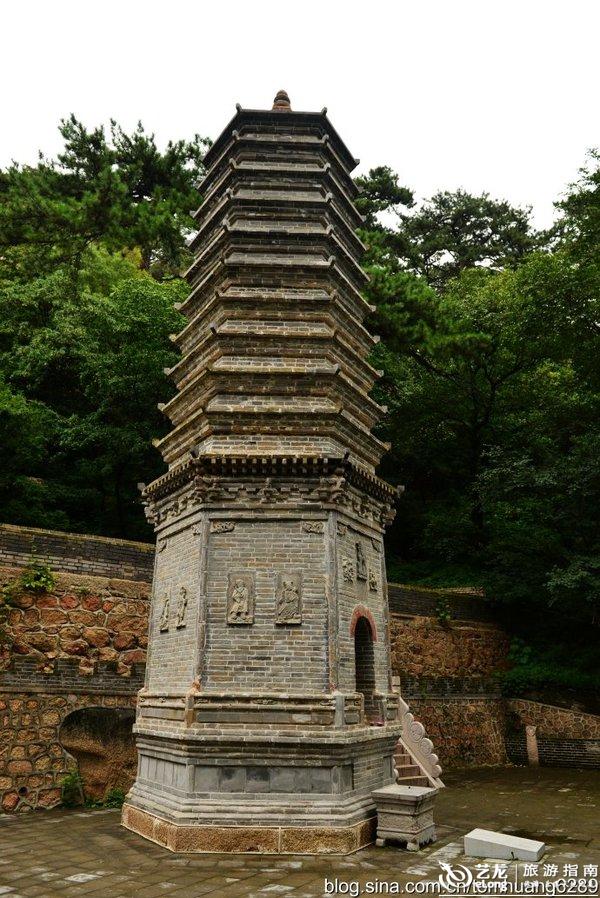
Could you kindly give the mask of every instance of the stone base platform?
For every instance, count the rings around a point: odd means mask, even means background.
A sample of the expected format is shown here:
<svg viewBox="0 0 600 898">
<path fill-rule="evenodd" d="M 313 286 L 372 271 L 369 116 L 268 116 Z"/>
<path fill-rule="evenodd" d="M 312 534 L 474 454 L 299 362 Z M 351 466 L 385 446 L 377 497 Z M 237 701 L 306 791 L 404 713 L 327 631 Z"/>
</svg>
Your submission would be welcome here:
<svg viewBox="0 0 600 898">
<path fill-rule="evenodd" d="M 292 854 L 318 854 L 345 855 L 353 853 L 373 843 L 376 835 L 376 818 L 372 817 L 352 826 L 295 827 L 213 826 L 207 825 L 187 826 L 177 825 L 147 811 L 124 804 L 121 823 L 128 829 L 149 840 L 177 853 Z"/>
<path fill-rule="evenodd" d="M 172 723 L 168 718 L 152 718 L 153 724 L 136 725 L 139 760 L 138 776 L 125 801 L 123 822 L 126 827 L 175 852 L 306 853 L 349 854 L 373 842 L 375 835 L 375 808 L 371 793 L 373 788 L 394 783 L 394 753 L 401 727 L 395 722 L 380 726 L 294 727 L 269 729 L 268 724 L 226 729 L 224 724 L 198 724 L 185 728 Z M 167 703 L 161 707 L 168 713 Z"/>
</svg>

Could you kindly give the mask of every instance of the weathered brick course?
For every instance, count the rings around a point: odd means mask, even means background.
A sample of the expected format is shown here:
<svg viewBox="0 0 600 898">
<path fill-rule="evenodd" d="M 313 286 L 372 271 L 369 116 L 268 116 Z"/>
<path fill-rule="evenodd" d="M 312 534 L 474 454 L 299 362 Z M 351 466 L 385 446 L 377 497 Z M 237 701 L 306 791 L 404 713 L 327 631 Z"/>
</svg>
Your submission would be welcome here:
<svg viewBox="0 0 600 898">
<path fill-rule="evenodd" d="M 32 558 L 64 572 L 103 577 L 115 577 L 125 580 L 150 581 L 152 576 L 154 549 L 153 544 L 128 541 L 89 535 L 67 533 L 6 524 L 0 524 L 0 567 L 10 567 L 26 566 Z"/>
</svg>

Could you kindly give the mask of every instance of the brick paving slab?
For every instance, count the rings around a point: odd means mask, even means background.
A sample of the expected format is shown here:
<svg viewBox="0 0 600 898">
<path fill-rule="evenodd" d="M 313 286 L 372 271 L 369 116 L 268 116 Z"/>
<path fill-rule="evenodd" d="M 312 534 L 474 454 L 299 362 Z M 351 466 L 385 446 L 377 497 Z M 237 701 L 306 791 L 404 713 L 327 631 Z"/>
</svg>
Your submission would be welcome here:
<svg viewBox="0 0 600 898">
<path fill-rule="evenodd" d="M 468 861 L 462 854 L 462 836 L 475 825 L 545 840 L 550 848 L 544 862 L 585 864 L 600 864 L 600 772 L 563 770 L 511 768 L 460 772 L 447 778 L 448 788 L 439 794 L 437 808 L 438 842 L 416 854 L 391 847 L 366 849 L 350 857 L 288 856 L 175 855 L 120 827 L 119 811 L 50 811 L 0 817 L 0 895 L 9 898 L 146 898 L 198 898 L 203 895 L 230 898 L 322 898 L 325 878 L 361 884 L 374 880 L 402 884 L 439 877 L 439 862 L 461 863 L 471 868 L 480 861 Z"/>
</svg>

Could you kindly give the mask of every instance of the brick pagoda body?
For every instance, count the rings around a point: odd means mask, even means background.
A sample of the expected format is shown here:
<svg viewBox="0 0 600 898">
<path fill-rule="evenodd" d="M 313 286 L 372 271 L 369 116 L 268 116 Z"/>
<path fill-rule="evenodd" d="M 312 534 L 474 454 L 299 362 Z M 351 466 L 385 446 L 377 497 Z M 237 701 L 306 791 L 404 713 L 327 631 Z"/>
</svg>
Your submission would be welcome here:
<svg viewBox="0 0 600 898">
<path fill-rule="evenodd" d="M 143 491 L 157 535 L 148 664 L 137 715 L 138 777 L 123 809 L 125 826 L 176 851 L 350 852 L 375 839 L 373 790 L 394 782 L 393 754 L 400 732 L 398 695 L 392 692 L 383 532 L 393 513 L 394 490 L 373 473 L 385 447 L 370 431 L 383 411 L 368 395 L 378 374 L 366 360 L 375 341 L 361 323 L 370 309 L 361 295 L 366 278 L 358 263 L 363 247 L 355 232 L 362 220 L 353 203 L 356 192 L 350 173 L 357 164 L 324 113 L 294 112 L 281 91 L 272 110 L 239 110 L 207 154 L 189 283 L 192 291 L 181 307 L 188 323 L 174 339 L 183 355 L 171 372 L 178 394 L 162 408 L 174 427 L 159 445 L 169 471 Z"/>
</svg>

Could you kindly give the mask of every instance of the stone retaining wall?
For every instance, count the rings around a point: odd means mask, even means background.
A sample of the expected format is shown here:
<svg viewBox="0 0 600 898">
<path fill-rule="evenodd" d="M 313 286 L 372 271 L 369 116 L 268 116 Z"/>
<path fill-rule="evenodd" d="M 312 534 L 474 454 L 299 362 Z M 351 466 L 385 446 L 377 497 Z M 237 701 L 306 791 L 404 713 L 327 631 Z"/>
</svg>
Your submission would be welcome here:
<svg viewBox="0 0 600 898">
<path fill-rule="evenodd" d="M 573 767 L 600 769 L 600 715 L 595 715 L 522 699 L 507 700 L 508 721 L 506 743 L 509 759 L 515 764 L 528 764 L 525 727 L 535 727 L 539 762 L 542 766 Z"/>
<path fill-rule="evenodd" d="M 411 616 L 394 612 L 391 616 L 391 649 L 394 672 L 399 675 L 403 684 L 405 678 L 418 677 L 488 677 L 495 672 L 505 668 L 509 642 L 506 633 L 498 627 L 487 623 L 452 622 L 444 626 L 435 618 L 421 615 Z"/>
<path fill-rule="evenodd" d="M 516 725 L 523 728 L 528 725 L 536 726 L 538 738 L 545 737 L 567 739 L 581 739 L 600 740 L 600 716 L 531 701 L 520 699 L 512 699 L 508 701 L 509 710 L 513 713 Z"/>
<path fill-rule="evenodd" d="M 0 808 L 6 812 L 26 810 L 36 807 L 52 807 L 61 801 L 61 781 L 73 765 L 73 760 L 60 742 L 60 727 L 71 712 L 84 708 L 135 708 L 135 695 L 75 694 L 60 695 L 39 693 L 10 691 L 0 683 Z"/>
<path fill-rule="evenodd" d="M 506 719 L 503 701 L 494 674 L 505 667 L 508 648 L 508 637 L 502 629 L 489 622 L 489 610 L 480 596 L 439 591 L 398 587 L 391 605 L 391 645 L 393 670 L 399 681 L 402 694 L 415 715 L 424 725 L 444 768 L 485 765 L 504 764 L 507 760 L 504 738 Z M 444 594 L 452 619 L 443 625 L 433 613 L 440 595 Z"/>
<path fill-rule="evenodd" d="M 475 697 L 462 696 L 456 697 L 409 698 L 409 703 L 412 712 L 424 725 L 444 768 L 506 764 L 508 759 L 505 744 L 506 716 L 504 700 L 497 696 Z"/>
<path fill-rule="evenodd" d="M 25 810 L 38 806 L 51 807 L 61 800 L 61 781 L 74 763 L 74 749 L 67 751 L 60 729 L 73 712 L 91 709 L 134 711 L 138 690 L 143 686 L 147 639 L 147 622 L 153 547 L 136 549 L 136 544 L 16 528 L 0 527 L 0 560 L 10 558 L 14 566 L 0 567 L 0 587 L 9 587 L 9 609 L 2 627 L 8 635 L 0 650 L 0 809 L 6 812 Z M 34 547 L 36 560 L 48 563 L 56 584 L 49 593 L 24 589 L 19 581 L 25 567 L 31 560 Z M 96 767 L 110 772 L 109 782 L 122 782 L 122 771 L 114 769 L 115 746 L 130 762 L 122 742 L 111 744 L 112 732 L 106 732 L 106 759 L 93 759 Z M 86 739 L 85 759 L 89 763 L 91 739 Z M 109 573 L 102 577 L 89 571 Z"/>
<path fill-rule="evenodd" d="M 60 732 L 63 722 L 72 712 L 88 708 L 135 709 L 137 691 L 143 686 L 149 584 L 57 573 L 55 590 L 51 594 L 19 591 L 12 595 L 7 630 L 13 641 L 12 650 L 4 648 L 0 667 L 0 808 L 5 811 L 26 810 L 36 806 L 50 807 L 60 802 L 60 784 L 74 760 L 62 744 Z M 0 573 L 0 584 L 12 583 L 20 571 L 3 569 Z"/>
<path fill-rule="evenodd" d="M 146 662 L 149 583 L 68 573 L 55 573 L 55 586 L 51 593 L 30 591 L 19 587 L 20 568 L 0 568 L 0 587 L 12 587 L 5 626 L 11 641 L 0 657 L 0 664 L 7 667 L 9 659 L 24 656 L 36 661 L 41 671 L 52 672 L 58 659 L 77 659 L 80 674 L 92 674 L 96 662 L 114 662 L 118 673 L 129 676 L 133 664 Z"/>
</svg>

